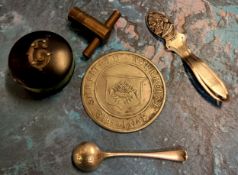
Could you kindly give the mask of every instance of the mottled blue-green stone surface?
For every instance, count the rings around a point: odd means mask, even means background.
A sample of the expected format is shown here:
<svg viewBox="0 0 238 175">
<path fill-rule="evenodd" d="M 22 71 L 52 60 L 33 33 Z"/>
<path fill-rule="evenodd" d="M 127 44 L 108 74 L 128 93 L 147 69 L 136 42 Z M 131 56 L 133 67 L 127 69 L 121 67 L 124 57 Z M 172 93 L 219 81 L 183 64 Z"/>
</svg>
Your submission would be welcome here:
<svg viewBox="0 0 238 175">
<path fill-rule="evenodd" d="M 174 175 L 178 174 L 197 175 L 238 175 L 238 0 L 77 0 L 0 0 L 0 175 L 71 175 L 84 174 L 73 167 L 71 160 L 71 153 L 73 148 L 81 142 L 87 140 L 96 142 L 103 150 L 126 150 L 130 151 L 147 150 L 162 150 L 182 147 L 186 149 L 189 155 L 189 159 L 184 164 L 153 159 L 131 158 L 115 158 L 105 161 L 92 175 Z M 82 105 L 80 92 L 82 78 L 88 66 L 101 55 L 117 50 L 128 50 L 144 55 L 153 61 L 163 74 L 167 88 L 167 98 L 164 109 L 157 119 L 148 127 L 140 131 L 127 134 L 113 133 L 98 126 L 88 117 Z M 76 63 L 76 68 L 72 80 L 61 92 L 44 99 L 34 99 L 24 90 L 12 81 L 8 68 L 8 55 L 12 46 L 19 38 L 28 33 L 37 30 L 50 30 L 63 36 L 71 45 Z M 147 28 L 144 20 L 146 13 L 151 9 L 166 13 L 174 21 L 177 29 L 181 32 L 186 33 L 191 50 L 205 61 L 223 79 L 229 90 L 230 98 L 228 102 L 223 103 L 221 107 L 215 105 L 206 97 L 196 90 L 191 82 L 179 57 L 171 52 L 166 51 L 162 42 L 153 37 Z M 84 36 L 79 36 L 70 26 L 67 20 L 67 13 L 72 6 L 77 6 L 103 22 L 108 18 L 114 9 L 119 9 L 123 15 L 116 24 L 108 42 L 103 46 L 99 48 L 90 60 L 86 61 L 82 59 L 82 52 L 88 43 Z"/>
</svg>

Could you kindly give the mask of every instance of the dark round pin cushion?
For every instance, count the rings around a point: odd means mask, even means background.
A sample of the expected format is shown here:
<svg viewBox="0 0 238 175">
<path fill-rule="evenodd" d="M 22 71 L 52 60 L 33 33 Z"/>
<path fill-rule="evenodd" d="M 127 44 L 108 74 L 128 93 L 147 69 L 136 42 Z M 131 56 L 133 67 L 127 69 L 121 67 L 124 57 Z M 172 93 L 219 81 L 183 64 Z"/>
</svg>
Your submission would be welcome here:
<svg viewBox="0 0 238 175">
<path fill-rule="evenodd" d="M 35 93 L 47 94 L 56 92 L 62 89 L 70 80 L 72 76 L 74 69 L 74 61 L 71 47 L 65 39 L 59 35 L 55 33 L 47 31 L 37 31 L 28 34 L 19 39 L 14 45 L 11 50 L 9 56 L 9 68 L 14 80 L 28 90 Z"/>
</svg>

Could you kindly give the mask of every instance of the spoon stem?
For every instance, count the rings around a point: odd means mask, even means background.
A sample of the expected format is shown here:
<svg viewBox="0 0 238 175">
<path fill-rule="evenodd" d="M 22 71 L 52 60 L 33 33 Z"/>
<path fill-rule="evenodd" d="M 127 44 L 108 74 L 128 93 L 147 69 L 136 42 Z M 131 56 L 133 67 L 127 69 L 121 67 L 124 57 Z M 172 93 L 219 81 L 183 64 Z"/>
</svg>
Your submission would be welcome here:
<svg viewBox="0 0 238 175">
<path fill-rule="evenodd" d="M 166 160 L 177 161 L 181 162 L 186 160 L 188 156 L 187 157 L 187 152 L 183 150 L 175 150 L 173 151 L 169 151 L 153 152 L 149 153 L 133 152 L 104 152 L 104 158 L 115 157 L 123 156 L 130 157 L 142 157 L 151 158 L 162 159 Z"/>
</svg>

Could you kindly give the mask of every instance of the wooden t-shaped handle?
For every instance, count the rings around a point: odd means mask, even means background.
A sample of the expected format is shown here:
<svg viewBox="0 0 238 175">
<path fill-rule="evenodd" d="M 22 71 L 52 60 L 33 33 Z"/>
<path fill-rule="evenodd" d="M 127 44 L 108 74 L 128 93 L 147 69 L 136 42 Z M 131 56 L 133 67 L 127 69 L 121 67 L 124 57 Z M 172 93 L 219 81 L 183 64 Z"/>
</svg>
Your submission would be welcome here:
<svg viewBox="0 0 238 175">
<path fill-rule="evenodd" d="M 97 37 L 96 36 L 93 40 L 87 47 L 83 52 L 83 54 L 86 58 L 90 58 L 94 51 L 100 44 L 101 43 L 99 38 Z M 105 23 L 105 26 L 109 28 L 110 30 L 111 31 L 114 25 L 119 18 L 121 14 L 120 13 L 118 10 L 115 10 L 113 13 L 108 19 Z"/>
<path fill-rule="evenodd" d="M 96 19 L 90 16 L 84 12 L 82 11 L 77 7 L 73 7 L 70 11 L 68 15 L 68 19 L 73 22 L 76 22 L 81 24 L 92 32 L 96 34 L 96 36 L 89 46 L 87 47 L 83 53 L 85 57 L 89 58 L 93 53 L 96 48 L 98 47 L 101 42 L 105 42 L 109 37 L 111 31 L 114 25 L 119 18 L 121 14 L 120 13 L 118 10 L 115 10 L 111 16 L 108 19 L 105 24 L 103 24 Z"/>
</svg>

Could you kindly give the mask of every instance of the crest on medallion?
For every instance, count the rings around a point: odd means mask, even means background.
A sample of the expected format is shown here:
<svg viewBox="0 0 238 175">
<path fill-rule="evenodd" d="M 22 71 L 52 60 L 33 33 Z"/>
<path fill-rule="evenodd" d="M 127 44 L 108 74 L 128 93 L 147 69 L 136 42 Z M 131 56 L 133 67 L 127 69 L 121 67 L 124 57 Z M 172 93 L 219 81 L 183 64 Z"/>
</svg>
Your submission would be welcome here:
<svg viewBox="0 0 238 175">
<path fill-rule="evenodd" d="M 142 101 L 143 81 L 146 81 L 145 77 L 140 77 L 132 76 L 128 77 L 117 75 L 118 76 L 113 75 L 110 75 L 106 76 L 106 101 L 108 104 L 113 106 L 122 112 L 127 113 L 135 106 L 136 106 L 140 105 Z"/>
</svg>

